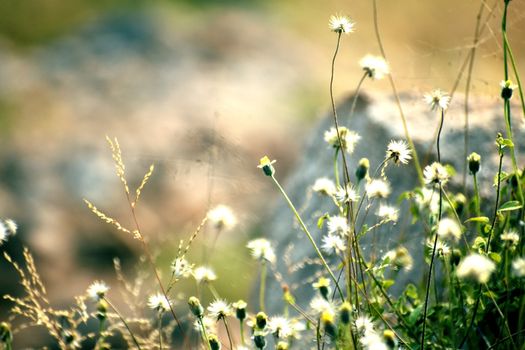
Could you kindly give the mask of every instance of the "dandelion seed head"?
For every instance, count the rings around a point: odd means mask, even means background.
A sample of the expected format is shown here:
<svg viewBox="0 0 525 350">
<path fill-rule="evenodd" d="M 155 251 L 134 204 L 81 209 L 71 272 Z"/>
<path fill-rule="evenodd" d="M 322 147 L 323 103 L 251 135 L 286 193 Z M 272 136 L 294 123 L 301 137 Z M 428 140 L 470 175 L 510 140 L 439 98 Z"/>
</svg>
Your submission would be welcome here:
<svg viewBox="0 0 525 350">
<path fill-rule="evenodd" d="M 411 155 L 411 151 L 408 145 L 405 141 L 396 141 L 392 140 L 388 145 L 386 153 L 386 159 L 392 159 L 396 165 L 403 164 L 407 164 L 412 157 Z"/>
<path fill-rule="evenodd" d="M 355 319 L 355 325 L 356 329 L 360 332 L 366 333 L 370 332 L 374 330 L 374 326 L 372 321 L 368 316 L 364 315 L 360 316 Z"/>
<path fill-rule="evenodd" d="M 282 316 L 275 316 L 269 318 L 268 324 L 268 328 L 269 332 L 278 338 L 284 339 L 290 337 L 292 334 L 293 330 L 291 326 L 290 321 L 286 318 Z"/>
<path fill-rule="evenodd" d="M 457 274 L 458 278 L 463 279 L 472 279 L 482 284 L 488 282 L 492 273 L 495 271 L 496 267 L 495 263 L 487 257 L 474 253 L 464 258 L 459 264 L 457 268 Z"/>
<path fill-rule="evenodd" d="M 387 62 L 380 56 L 376 56 L 368 54 L 360 60 L 359 64 L 371 79 L 376 80 L 380 80 L 385 76 L 389 74 L 389 66 Z"/>
<path fill-rule="evenodd" d="M 341 203 L 345 203 L 356 202 L 359 200 L 359 196 L 357 192 L 357 191 L 353 185 L 347 185 L 344 187 L 340 187 L 336 190 L 335 195 L 336 199 Z"/>
<path fill-rule="evenodd" d="M 216 275 L 212 269 L 204 266 L 196 267 L 193 271 L 193 275 L 197 283 L 205 282 L 209 282 L 213 281 L 217 279 Z"/>
<path fill-rule="evenodd" d="M 148 307 L 159 312 L 164 312 L 170 309 L 170 302 L 164 295 L 160 293 L 158 293 L 151 295 L 148 299 Z"/>
<path fill-rule="evenodd" d="M 317 296 L 312 299 L 310 303 L 310 307 L 316 314 L 320 314 L 324 312 L 328 312 L 334 314 L 335 316 L 335 309 L 334 305 L 320 296 Z"/>
<path fill-rule="evenodd" d="M 193 266 L 186 259 L 182 258 L 176 258 L 171 264 L 171 269 L 175 279 L 183 278 L 187 278 L 191 275 Z"/>
<path fill-rule="evenodd" d="M 18 227 L 17 223 L 14 220 L 10 219 L 5 219 L 3 222 L 8 233 L 9 234 L 12 236 L 13 236 L 16 234 Z"/>
<path fill-rule="evenodd" d="M 232 210 L 227 206 L 223 205 L 219 205 L 212 209 L 208 212 L 207 217 L 212 226 L 219 230 L 226 230 L 231 229 L 237 224 L 237 220 Z"/>
<path fill-rule="evenodd" d="M 261 238 L 249 241 L 246 247 L 251 251 L 252 257 L 257 260 L 264 260 L 269 262 L 273 264 L 276 260 L 275 254 L 270 242 L 267 239 Z"/>
<path fill-rule="evenodd" d="M 106 294 L 109 290 L 109 287 L 102 281 L 95 281 L 88 287 L 87 291 L 87 295 L 94 301 L 98 301 L 104 298 Z"/>
<path fill-rule="evenodd" d="M 370 199 L 375 198 L 387 198 L 391 191 L 389 183 L 383 180 L 377 179 L 371 179 L 366 185 L 366 190 L 367 194 Z"/>
<path fill-rule="evenodd" d="M 207 309 L 210 316 L 218 321 L 219 320 L 229 316 L 233 315 L 233 313 L 231 305 L 224 300 L 220 299 L 217 299 L 210 304 Z"/>
<path fill-rule="evenodd" d="M 435 89 L 429 93 L 424 94 L 424 101 L 430 106 L 431 110 L 434 110 L 438 108 L 445 110 L 448 108 L 451 99 L 449 95 L 445 92 L 439 89 Z"/>
<path fill-rule="evenodd" d="M 356 144 L 361 138 L 357 133 L 345 127 L 339 126 L 339 133 L 341 141 L 340 143 L 337 130 L 334 126 L 329 130 L 325 131 L 324 136 L 324 140 L 330 145 L 335 148 L 338 148 L 350 154 L 353 153 Z"/>
<path fill-rule="evenodd" d="M 519 234 L 514 230 L 509 230 L 500 235 L 500 239 L 508 246 L 512 248 L 513 247 L 515 247 L 519 242 L 519 238 L 520 240 Z"/>
<path fill-rule="evenodd" d="M 346 16 L 336 15 L 332 15 L 329 20 L 329 29 L 334 32 L 348 34 L 354 31 L 354 28 L 355 24 Z"/>
<path fill-rule="evenodd" d="M 312 188 L 313 191 L 321 194 L 331 196 L 335 194 L 336 192 L 336 187 L 333 181 L 325 177 L 317 178 Z"/>
<path fill-rule="evenodd" d="M 364 336 L 359 339 L 360 342 L 363 347 L 364 350 L 389 350 L 388 346 L 385 344 L 383 339 L 380 335 L 375 332 L 371 331 L 372 332 L 365 332 Z"/>
<path fill-rule="evenodd" d="M 0 222 L 0 245 L 7 241 L 8 235 L 8 230 L 5 224 L 1 221 Z"/>
<path fill-rule="evenodd" d="M 390 264 L 397 268 L 402 268 L 408 271 L 412 270 L 413 264 L 413 259 L 409 252 L 407 248 L 402 246 L 395 249 L 389 251 L 385 254 L 384 258 L 389 258 Z"/>
</svg>

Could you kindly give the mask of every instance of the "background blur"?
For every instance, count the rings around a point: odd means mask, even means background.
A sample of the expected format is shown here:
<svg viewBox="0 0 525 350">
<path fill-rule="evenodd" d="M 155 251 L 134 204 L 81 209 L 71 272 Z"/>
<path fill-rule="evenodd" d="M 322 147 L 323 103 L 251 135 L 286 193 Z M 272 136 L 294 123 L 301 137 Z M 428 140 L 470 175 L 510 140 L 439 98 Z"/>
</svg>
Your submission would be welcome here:
<svg viewBox="0 0 525 350">
<path fill-rule="evenodd" d="M 277 160 L 278 176 L 284 179 L 301 153 L 301 144 L 318 118 L 329 106 L 328 89 L 330 62 L 337 36 L 326 28 L 330 14 L 348 14 L 356 23 L 356 32 L 344 37 L 336 71 L 336 97 L 341 98 L 352 92 L 362 74 L 357 62 L 365 53 L 379 54 L 373 30 L 371 1 L 300 0 L 176 0 L 172 1 L 108 0 L 1 0 L 0 5 L 0 217 L 15 219 L 20 225 L 19 234 L 2 248 L 19 258 L 22 244 L 31 247 L 54 305 L 70 304 L 73 295 L 81 294 L 94 279 L 113 280 L 112 258 L 118 256 L 127 272 L 135 265 L 140 249 L 138 242 L 98 220 L 81 200 L 85 197 L 129 227 L 131 222 L 122 187 L 116 176 L 105 136 L 118 137 L 131 184 L 136 187 L 152 162 L 157 168 L 145 191 L 137 215 L 153 246 L 172 247 L 158 252 L 166 274 L 179 239 L 188 238 L 211 206 L 223 203 L 234 208 L 240 224 L 234 230 L 221 236 L 211 262 L 219 276 L 217 288 L 228 298 L 247 297 L 256 266 L 244 248 L 247 239 L 263 233 L 265 214 L 277 198 L 271 185 L 256 167 L 259 158 L 266 153 Z M 472 41 L 480 1 L 379 0 L 379 21 L 392 71 L 400 90 L 421 93 L 437 87 L 450 91 Z M 503 1 L 487 1 L 485 14 L 496 8 L 484 29 L 474 71 L 473 91 L 498 96 L 502 65 L 499 29 Z M 510 7 L 509 32 L 519 67 L 525 70 L 525 3 L 513 0 Z M 0 261 L 0 293 L 20 294 L 12 267 Z M 205 230 L 192 248 L 191 261 L 199 263 L 203 252 L 199 246 L 207 239 Z M 389 89 L 386 81 L 365 84 L 364 92 Z M 0 305 L 1 320 L 9 305 Z"/>
</svg>

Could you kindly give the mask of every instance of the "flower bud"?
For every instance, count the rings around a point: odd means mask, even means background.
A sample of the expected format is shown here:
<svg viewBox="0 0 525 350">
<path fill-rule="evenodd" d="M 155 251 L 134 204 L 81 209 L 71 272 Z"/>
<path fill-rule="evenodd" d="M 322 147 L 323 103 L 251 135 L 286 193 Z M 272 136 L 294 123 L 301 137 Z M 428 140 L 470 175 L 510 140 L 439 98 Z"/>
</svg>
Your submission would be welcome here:
<svg viewBox="0 0 525 350">
<path fill-rule="evenodd" d="M 352 308 L 351 304 L 345 301 L 341 306 L 339 309 L 340 317 L 341 322 L 346 325 L 347 325 L 350 323 L 351 319 L 351 314 Z"/>
<path fill-rule="evenodd" d="M 474 175 L 479 171 L 480 167 L 480 163 L 481 159 L 480 155 L 475 152 L 472 152 L 467 158 L 469 169 L 472 175 L 473 174 Z"/>
<path fill-rule="evenodd" d="M 275 160 L 271 161 L 267 156 L 264 156 L 264 157 L 260 159 L 260 163 L 257 168 L 261 168 L 266 176 L 273 176 L 274 172 L 275 174 L 275 169 L 272 164 L 275 163 Z"/>
<path fill-rule="evenodd" d="M 255 333 L 253 337 L 254 345 L 255 343 L 256 348 L 260 349 L 264 349 L 265 348 L 267 343 L 265 337 L 262 333 Z"/>
<path fill-rule="evenodd" d="M 259 312 L 256 316 L 256 325 L 259 330 L 263 330 L 266 326 L 268 321 L 268 316 L 263 312 Z"/>
<path fill-rule="evenodd" d="M 213 334 L 209 334 L 208 337 L 209 344 L 212 350 L 220 350 L 221 348 L 221 344 L 217 336 Z"/>
<path fill-rule="evenodd" d="M 370 165 L 369 160 L 366 158 L 361 158 L 359 162 L 355 174 L 357 178 L 358 182 L 362 180 L 367 177 Z"/>
<path fill-rule="evenodd" d="M 331 312 L 327 311 L 323 311 L 321 315 L 321 322 L 323 326 L 326 333 L 327 334 L 333 339 L 335 339 L 337 335 L 337 331 L 336 326 L 334 322 L 334 316 Z"/>
<path fill-rule="evenodd" d="M 397 344 L 396 343 L 396 339 L 395 334 L 392 330 L 388 329 L 383 331 L 383 338 L 388 348 L 392 349 L 396 348 Z"/>
<path fill-rule="evenodd" d="M 233 303 L 233 307 L 234 307 L 237 319 L 238 319 L 242 322 L 246 317 L 246 311 L 247 303 L 242 300 L 240 300 L 235 303 Z"/>
<path fill-rule="evenodd" d="M 97 306 L 97 312 L 96 317 L 101 321 L 106 319 L 107 315 L 107 311 L 109 306 L 106 300 L 102 299 L 98 301 Z"/>
<path fill-rule="evenodd" d="M 3 343 L 11 342 L 12 340 L 12 332 L 9 324 L 5 322 L 1 322 L 3 323 L 0 323 L 0 342 Z"/>
<path fill-rule="evenodd" d="M 192 313 L 194 315 L 199 318 L 202 318 L 203 316 L 204 310 L 198 298 L 197 298 L 193 296 L 189 298 L 188 303 L 190 310 Z"/>
<path fill-rule="evenodd" d="M 276 345 L 276 350 L 288 350 L 289 348 L 289 344 L 285 342 L 281 341 Z"/>
</svg>

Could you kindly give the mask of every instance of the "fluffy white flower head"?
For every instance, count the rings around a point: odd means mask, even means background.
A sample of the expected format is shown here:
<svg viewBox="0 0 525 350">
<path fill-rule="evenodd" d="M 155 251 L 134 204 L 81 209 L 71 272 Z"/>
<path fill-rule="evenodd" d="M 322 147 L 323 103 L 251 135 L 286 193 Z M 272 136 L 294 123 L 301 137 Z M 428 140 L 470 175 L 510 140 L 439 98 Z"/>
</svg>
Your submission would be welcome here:
<svg viewBox="0 0 525 350">
<path fill-rule="evenodd" d="M 413 266 L 413 259 L 406 247 L 398 247 L 397 249 L 391 250 L 386 253 L 384 257 L 389 259 L 391 265 L 395 267 L 396 269 L 401 268 L 405 269 L 406 271 L 410 271 Z"/>
<path fill-rule="evenodd" d="M 360 316 L 355 319 L 355 325 L 356 329 L 360 332 L 366 333 L 375 331 L 374 330 L 374 326 L 372 321 L 369 317 L 365 316 Z"/>
<path fill-rule="evenodd" d="M 281 316 L 275 316 L 270 318 L 267 325 L 269 330 L 271 334 L 275 335 L 277 337 L 282 339 L 290 337 L 292 335 L 293 331 L 290 321 L 286 318 Z"/>
<path fill-rule="evenodd" d="M 359 200 L 359 196 L 355 188 L 351 185 L 348 185 L 344 187 L 339 187 L 335 193 L 335 196 L 337 200 L 341 203 L 357 202 Z"/>
<path fill-rule="evenodd" d="M 8 230 L 5 224 L 1 221 L 0 222 L 0 245 L 7 241 L 8 235 Z"/>
<path fill-rule="evenodd" d="M 333 181 L 325 177 L 317 178 L 312 188 L 313 191 L 321 194 L 331 196 L 335 194 L 336 192 L 336 187 Z"/>
<path fill-rule="evenodd" d="M 376 56 L 368 54 L 360 60 L 359 64 L 371 79 L 376 80 L 380 80 L 385 76 L 389 74 L 389 67 L 387 62 L 380 56 Z"/>
<path fill-rule="evenodd" d="M 87 292 L 88 296 L 94 301 L 98 301 L 105 297 L 106 293 L 109 291 L 109 287 L 102 281 L 95 281 L 88 287 Z"/>
<path fill-rule="evenodd" d="M 335 233 L 343 236 L 348 234 L 350 228 L 349 227 L 348 222 L 346 218 L 342 216 L 332 216 L 328 218 L 327 225 L 328 232 L 331 234 Z"/>
<path fill-rule="evenodd" d="M 462 260 L 459 264 L 457 268 L 457 274 L 458 278 L 465 279 L 472 279 L 480 283 L 486 283 L 490 278 L 491 274 L 495 271 L 496 267 L 495 263 L 487 257 L 475 253 L 468 256 Z"/>
<path fill-rule="evenodd" d="M 228 206 L 223 205 L 219 205 L 212 209 L 208 212 L 207 217 L 212 226 L 219 230 L 227 230 L 232 228 L 237 224 L 237 220 L 233 212 Z"/>
<path fill-rule="evenodd" d="M 525 258 L 521 257 L 517 257 L 512 263 L 512 270 L 513 274 L 517 277 L 525 277 Z"/>
<path fill-rule="evenodd" d="M 399 212 L 397 208 L 388 205 L 382 204 L 381 203 L 376 214 L 378 216 L 383 220 L 396 222 L 398 220 Z"/>
<path fill-rule="evenodd" d="M 445 257 L 449 255 L 451 253 L 451 249 L 448 245 L 438 238 L 437 242 L 436 243 L 436 251 L 437 255 L 441 257 Z M 432 250 L 434 245 L 434 239 L 429 239 L 426 244 L 428 248 Z"/>
<path fill-rule="evenodd" d="M 440 183 L 443 184 L 447 182 L 449 178 L 449 175 L 445 167 L 441 164 L 437 162 L 433 162 L 432 164 L 425 167 L 424 170 L 424 179 L 426 184 L 436 184 Z"/>
<path fill-rule="evenodd" d="M 375 198 L 387 198 L 391 191 L 389 183 L 383 180 L 377 179 L 371 179 L 366 185 L 366 190 L 367 194 L 370 199 Z"/>
<path fill-rule="evenodd" d="M 204 266 L 196 267 L 193 271 L 193 275 L 197 283 L 213 281 L 217 279 L 217 277 L 213 270 L 209 268 Z"/>
<path fill-rule="evenodd" d="M 462 229 L 455 220 L 448 218 L 444 218 L 439 221 L 437 228 L 437 234 L 441 239 L 445 240 L 449 240 L 453 239 L 456 241 L 460 239 L 462 234 Z"/>
<path fill-rule="evenodd" d="M 354 151 L 356 143 L 362 138 L 355 132 L 343 126 L 339 126 L 339 133 L 341 141 L 339 143 L 339 138 L 337 134 L 337 129 L 334 127 L 324 133 L 324 140 L 330 145 L 335 148 L 339 148 L 350 154 Z"/>
<path fill-rule="evenodd" d="M 511 247 L 515 247 L 519 242 L 520 237 L 519 236 L 517 232 L 513 230 L 509 230 L 500 235 L 500 239 L 506 244 Z"/>
<path fill-rule="evenodd" d="M 432 110 L 434 110 L 438 108 L 445 110 L 448 108 L 451 98 L 449 97 L 447 93 L 439 89 L 435 89 L 429 93 L 424 94 L 424 101 L 429 105 Z"/>
<path fill-rule="evenodd" d="M 384 342 L 381 336 L 375 332 L 371 331 L 373 332 L 366 332 L 363 337 L 360 338 L 360 342 L 365 350 L 389 350 L 389 348 Z"/>
<path fill-rule="evenodd" d="M 403 164 L 407 164 L 412 157 L 411 152 L 408 145 L 405 141 L 401 140 L 402 141 L 396 141 L 392 140 L 388 145 L 386 153 L 386 159 L 392 159 L 396 165 Z"/>
<path fill-rule="evenodd" d="M 172 262 L 171 267 L 171 269 L 175 279 L 186 278 L 190 276 L 192 272 L 193 265 L 190 264 L 186 259 L 182 258 L 177 258 Z"/>
<path fill-rule="evenodd" d="M 5 219 L 4 222 L 3 222 L 9 234 L 13 236 L 16 234 L 18 227 L 18 226 L 14 220 L 10 219 Z"/>
<path fill-rule="evenodd" d="M 233 313 L 231 306 L 231 305 L 224 300 L 218 299 L 213 302 L 209 305 L 207 309 L 211 317 L 217 320 L 217 321 L 224 318 L 232 315 Z"/>
<path fill-rule="evenodd" d="M 335 315 L 335 309 L 333 305 L 329 302 L 320 296 L 316 296 L 311 300 L 310 305 L 311 309 L 317 314 L 320 314 L 324 312 L 327 312 L 333 315 Z"/>
<path fill-rule="evenodd" d="M 338 254 L 345 251 L 346 249 L 345 241 L 343 239 L 340 235 L 326 234 L 322 239 L 322 243 L 323 241 L 321 248 L 322 250 L 329 254 Z"/>
<path fill-rule="evenodd" d="M 170 309 L 170 303 L 168 299 L 162 294 L 161 293 L 157 293 L 153 295 L 151 295 L 148 299 L 148 305 L 150 308 L 159 312 L 164 312 Z"/>
<path fill-rule="evenodd" d="M 346 16 L 336 15 L 332 15 L 329 20 L 329 29 L 334 32 L 339 33 L 343 33 L 348 34 L 354 31 L 354 23 Z"/>
<path fill-rule="evenodd" d="M 251 252 L 252 257 L 258 260 L 265 260 L 271 263 L 275 263 L 276 257 L 273 249 L 270 242 L 267 239 L 261 238 L 248 242 L 247 247 Z"/>
</svg>

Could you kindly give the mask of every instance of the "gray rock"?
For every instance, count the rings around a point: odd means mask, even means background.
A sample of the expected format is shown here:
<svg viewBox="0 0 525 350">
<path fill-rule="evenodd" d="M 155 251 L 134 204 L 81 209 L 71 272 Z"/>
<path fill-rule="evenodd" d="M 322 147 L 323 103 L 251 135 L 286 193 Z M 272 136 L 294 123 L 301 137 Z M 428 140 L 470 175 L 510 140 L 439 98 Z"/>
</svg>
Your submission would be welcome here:
<svg viewBox="0 0 525 350">
<path fill-rule="evenodd" d="M 282 312 L 282 285 L 287 283 L 300 306 L 306 307 L 315 293 L 311 285 L 321 273 L 328 277 L 319 264 L 311 264 L 316 255 L 310 243 L 283 199 L 279 198 L 278 203 L 268 219 L 267 234 L 274 243 L 280 260 L 277 265 L 277 278 L 268 283 L 267 307 L 271 315 Z M 360 96 L 353 119 L 348 124 L 348 115 L 352 97 L 346 99 L 338 109 L 340 124 L 358 132 L 362 138 L 357 145 L 354 153 L 347 157 L 352 180 L 355 184 L 355 168 L 360 158 L 367 157 L 370 161 L 370 173 L 384 160 L 386 148 L 391 139 L 405 139 L 399 114 L 393 97 L 385 94 Z M 329 114 L 322 118 L 306 142 L 301 160 L 290 177 L 281 180 L 292 201 L 298 209 L 319 246 L 324 232 L 317 228 L 317 219 L 324 213 L 336 214 L 337 210 L 329 198 L 312 193 L 311 187 L 317 178 L 325 176 L 333 179 L 333 150 L 323 140 L 323 133 L 333 125 L 333 117 Z M 481 97 L 470 100 L 470 142 L 469 153 L 475 151 L 482 156 L 482 168 L 478 176 L 484 196 L 490 200 L 484 202 L 487 208 L 491 208 L 491 200 L 495 195 L 490 183 L 497 170 L 497 150 L 494 143 L 497 132 L 504 133 L 505 127 L 502 115 L 502 102 Z M 423 254 L 426 236 L 421 225 L 412 225 L 408 202 L 404 200 L 400 207 L 400 217 L 397 225 L 385 224 L 376 233 L 366 235 L 361 243 L 365 255 L 370 254 L 372 245 L 377 255 L 381 256 L 388 250 L 403 244 L 408 248 L 414 259 L 414 267 L 409 273 L 402 270 L 396 273 L 396 284 L 390 291 L 395 294 L 402 290 L 407 282 L 420 283 L 427 265 L 423 264 Z M 435 160 L 435 137 L 439 121 L 438 111 L 431 112 L 420 96 L 405 93 L 401 97 L 411 135 L 414 140 L 423 167 Z M 448 190 L 461 189 L 464 153 L 463 120 L 463 97 L 457 95 L 447 112 L 441 140 L 442 163 L 451 165 L 458 171 L 448 185 Z M 391 205 L 399 205 L 398 199 L 403 192 L 411 190 L 418 185 L 417 175 L 412 162 L 408 166 L 388 166 L 387 173 L 393 191 L 386 202 Z M 518 154 L 524 154 L 523 131 L 516 127 L 514 140 L 519 144 Z M 375 212 L 377 207 L 375 203 L 365 221 L 370 225 L 378 222 Z M 472 178 L 467 176 L 468 189 L 472 186 Z M 276 176 L 279 180 L 279 163 L 276 163 Z M 504 168 L 510 170 L 509 156 Z M 331 261 L 334 271 L 339 261 Z M 523 121 L 516 119 L 513 124 L 517 126 Z M 521 115 L 517 108 L 514 115 Z"/>
</svg>

